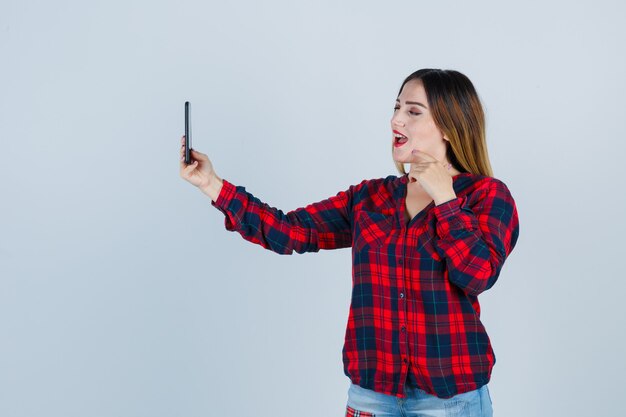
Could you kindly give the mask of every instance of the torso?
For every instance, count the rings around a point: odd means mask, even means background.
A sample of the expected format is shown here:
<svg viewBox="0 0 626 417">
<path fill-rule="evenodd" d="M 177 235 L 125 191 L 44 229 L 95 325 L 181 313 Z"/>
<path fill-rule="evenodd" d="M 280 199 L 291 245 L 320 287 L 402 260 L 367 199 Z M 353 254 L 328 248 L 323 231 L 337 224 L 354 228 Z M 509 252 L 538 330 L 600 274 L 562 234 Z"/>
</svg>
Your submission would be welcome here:
<svg viewBox="0 0 626 417">
<path fill-rule="evenodd" d="M 405 204 L 405 212 L 404 210 L 405 222 L 408 224 L 412 218 L 416 216 L 420 212 L 434 200 L 419 186 L 407 185 L 407 194 Z"/>
</svg>

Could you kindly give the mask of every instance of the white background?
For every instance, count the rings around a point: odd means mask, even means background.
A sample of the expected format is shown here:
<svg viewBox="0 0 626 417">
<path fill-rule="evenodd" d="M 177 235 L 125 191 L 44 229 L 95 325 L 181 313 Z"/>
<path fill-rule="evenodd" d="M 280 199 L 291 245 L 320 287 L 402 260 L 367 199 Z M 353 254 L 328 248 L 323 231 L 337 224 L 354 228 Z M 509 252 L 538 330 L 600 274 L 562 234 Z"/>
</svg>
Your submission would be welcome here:
<svg viewBox="0 0 626 417">
<path fill-rule="evenodd" d="M 623 416 L 625 354 L 624 274 L 625 196 L 620 184 L 624 177 L 625 7 L 621 1 L 428 2 L 414 1 L 99 1 L 0 1 L 0 416 L 143 416 L 339 416 L 344 414 L 349 382 L 342 369 L 341 353 L 351 290 L 350 249 L 286 256 L 275 254 L 224 230 L 224 217 L 205 196 L 178 176 L 184 100 L 193 102 L 193 147 L 209 155 L 219 175 L 285 212 L 328 197 L 364 179 L 397 174 L 391 158 L 389 120 L 402 79 L 421 67 L 456 69 L 471 78 L 486 108 L 489 152 L 495 176 L 508 184 L 519 209 L 520 237 L 495 286 L 480 297 L 482 317 L 498 359 L 489 385 L 496 416 Z"/>
</svg>

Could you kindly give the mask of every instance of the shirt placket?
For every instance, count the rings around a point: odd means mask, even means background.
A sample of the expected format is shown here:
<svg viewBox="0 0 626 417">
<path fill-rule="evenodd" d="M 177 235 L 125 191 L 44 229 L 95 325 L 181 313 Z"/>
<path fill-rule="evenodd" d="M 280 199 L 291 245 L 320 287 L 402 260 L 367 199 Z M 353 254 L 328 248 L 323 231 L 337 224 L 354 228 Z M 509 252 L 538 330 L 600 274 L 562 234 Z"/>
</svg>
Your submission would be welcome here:
<svg viewBox="0 0 626 417">
<path fill-rule="evenodd" d="M 422 212 L 418 213 L 415 218 L 411 219 L 408 223 L 403 219 L 406 211 L 406 184 L 398 188 L 399 195 L 397 211 L 402 233 L 401 232 L 402 240 L 401 244 L 402 250 L 402 274 L 400 282 L 398 284 L 398 293 L 399 299 L 398 318 L 400 329 L 400 344 L 399 349 L 402 363 L 401 380 L 401 384 L 404 384 L 410 367 L 411 359 L 411 352 L 409 339 L 408 318 L 408 307 L 407 297 L 413 290 L 408 283 L 410 282 L 410 265 L 407 259 L 407 255 L 412 255 L 410 252 L 409 242 L 417 242 L 417 236 L 412 235 L 420 228 L 420 224 L 425 221 L 426 213 Z M 413 369 L 417 373 L 419 378 L 419 368 L 414 364 Z M 410 314 L 417 314 L 413 310 Z"/>
<path fill-rule="evenodd" d="M 401 361 L 401 373 L 400 386 L 403 387 L 409 370 L 410 354 L 407 324 L 408 320 L 407 305 L 407 264 L 406 257 L 409 228 L 404 218 L 405 212 L 406 186 L 401 186 L 396 191 L 396 201 L 399 203 L 395 210 L 398 215 L 397 221 L 401 229 L 401 239 L 400 246 L 402 249 L 402 266 L 400 279 L 398 281 L 398 313 L 399 335 L 399 349 Z"/>
<path fill-rule="evenodd" d="M 404 223 L 402 226 L 402 238 L 403 240 L 401 244 L 402 250 L 402 275 L 398 285 L 398 316 L 400 329 L 400 333 L 399 337 L 400 343 L 399 349 L 402 361 L 401 384 L 405 382 L 409 367 L 409 344 L 407 328 L 407 285 L 406 270 L 407 266 L 406 257 L 408 233 L 408 228 Z M 404 216 L 403 211 L 400 216 Z"/>
<path fill-rule="evenodd" d="M 426 212 L 417 213 L 417 218 L 412 219 L 406 227 L 404 235 L 404 251 L 403 270 L 404 292 L 405 300 L 409 295 L 413 301 L 419 296 L 419 289 L 412 285 L 414 277 L 411 277 L 412 272 L 419 267 L 416 263 L 416 259 L 419 255 L 417 249 L 419 240 L 418 233 L 426 219 Z M 411 343 L 409 339 L 409 334 L 418 334 L 420 329 L 409 327 L 408 323 L 416 324 L 418 313 L 415 309 L 415 303 L 409 305 L 405 301 L 404 318 L 407 365 L 412 363 L 412 368 L 416 375 L 414 379 L 417 381 L 424 382 L 420 369 L 413 361 L 415 358 L 413 353 L 418 351 L 415 345 L 411 350 Z"/>
</svg>

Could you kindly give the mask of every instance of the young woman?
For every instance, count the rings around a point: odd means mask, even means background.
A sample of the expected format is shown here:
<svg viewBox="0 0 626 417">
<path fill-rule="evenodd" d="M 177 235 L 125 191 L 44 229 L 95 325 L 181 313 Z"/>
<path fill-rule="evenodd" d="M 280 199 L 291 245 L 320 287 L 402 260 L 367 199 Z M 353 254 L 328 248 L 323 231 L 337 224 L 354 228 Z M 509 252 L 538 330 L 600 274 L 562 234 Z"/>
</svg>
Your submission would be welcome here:
<svg viewBox="0 0 626 417">
<path fill-rule="evenodd" d="M 352 296 L 343 350 L 344 373 L 351 379 L 345 416 L 492 416 L 492 405 L 487 386 L 495 360 L 489 337 L 480 319 L 480 307 L 477 296 L 494 285 L 506 259 L 516 244 L 519 232 L 517 208 L 508 187 L 492 175 L 486 144 L 484 113 L 474 86 L 466 76 L 454 70 L 421 69 L 408 76 L 401 85 L 391 120 L 391 150 L 396 167 L 401 175 L 363 181 L 325 200 L 285 213 L 264 203 L 242 188 L 218 177 L 206 155 L 192 149 L 194 163 L 184 164 L 184 136 L 182 140 L 180 175 L 211 198 L 211 204 L 224 214 L 226 230 L 239 232 L 244 239 L 280 254 L 315 252 L 324 249 L 352 247 Z M 404 164 L 411 164 L 406 173 Z"/>
</svg>

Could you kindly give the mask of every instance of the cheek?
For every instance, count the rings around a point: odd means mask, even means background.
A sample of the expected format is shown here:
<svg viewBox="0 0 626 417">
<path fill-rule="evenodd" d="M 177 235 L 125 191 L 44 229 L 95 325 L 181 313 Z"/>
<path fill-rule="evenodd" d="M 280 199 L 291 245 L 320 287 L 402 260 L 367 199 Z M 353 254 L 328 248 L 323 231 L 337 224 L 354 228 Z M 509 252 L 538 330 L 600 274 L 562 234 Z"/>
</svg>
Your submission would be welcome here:
<svg viewBox="0 0 626 417">
<path fill-rule="evenodd" d="M 437 139 L 437 131 L 429 128 L 425 126 L 421 126 L 421 127 L 414 129 L 412 133 L 413 133 L 412 138 L 417 142 L 425 144 L 430 143 Z"/>
<path fill-rule="evenodd" d="M 438 130 L 434 129 L 434 130 L 425 128 L 423 129 L 416 129 L 412 132 L 411 138 L 406 145 L 412 149 L 416 149 L 434 155 L 434 153 L 439 153 L 440 149 L 439 148 L 445 149 L 445 143 L 443 143 L 443 138 L 439 136 Z"/>
</svg>

